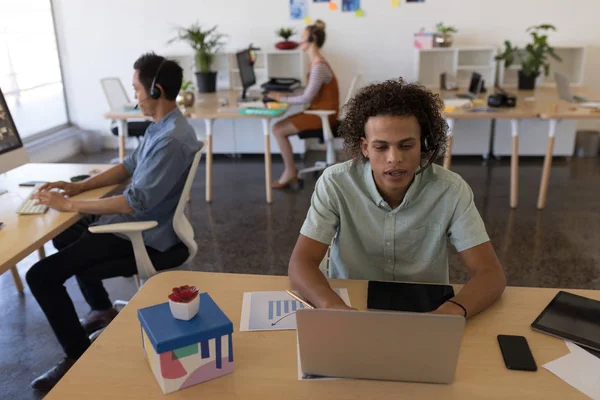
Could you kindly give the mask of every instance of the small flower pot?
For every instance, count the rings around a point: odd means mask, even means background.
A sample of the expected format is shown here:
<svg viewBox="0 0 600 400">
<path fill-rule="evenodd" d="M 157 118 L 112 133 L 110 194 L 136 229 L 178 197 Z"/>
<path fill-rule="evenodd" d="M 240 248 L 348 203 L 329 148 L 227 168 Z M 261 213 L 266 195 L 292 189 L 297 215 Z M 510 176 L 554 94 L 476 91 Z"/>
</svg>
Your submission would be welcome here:
<svg viewBox="0 0 600 400">
<path fill-rule="evenodd" d="M 200 296 L 196 296 L 192 301 L 188 303 L 176 302 L 169 299 L 170 310 L 174 318 L 187 321 L 191 319 L 198 313 L 199 309 L 200 300 Z"/>
<path fill-rule="evenodd" d="M 280 50 L 292 50 L 296 49 L 299 45 L 297 42 L 285 40 L 286 41 L 282 41 L 275 44 L 275 47 Z"/>
</svg>

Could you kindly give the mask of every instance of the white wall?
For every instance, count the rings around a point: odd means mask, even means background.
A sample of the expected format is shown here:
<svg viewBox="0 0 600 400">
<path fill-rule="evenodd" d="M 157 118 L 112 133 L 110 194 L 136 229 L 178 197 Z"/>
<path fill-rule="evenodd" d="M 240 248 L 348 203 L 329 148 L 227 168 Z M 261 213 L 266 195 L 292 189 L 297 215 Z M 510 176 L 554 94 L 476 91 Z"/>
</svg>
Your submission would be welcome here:
<svg viewBox="0 0 600 400">
<path fill-rule="evenodd" d="M 289 25 L 302 29 L 305 24 L 288 20 L 288 0 L 113 0 L 92 1 L 72 0 L 53 0 L 70 114 L 74 123 L 85 129 L 107 129 L 107 123 L 101 116 L 108 108 L 99 84 L 101 77 L 119 76 L 129 89 L 133 62 L 141 53 L 150 50 L 166 55 L 185 54 L 191 51 L 183 44 L 166 45 L 167 40 L 175 35 L 174 25 L 188 25 L 196 21 L 206 25 L 218 24 L 222 32 L 229 34 L 229 49 L 234 50 L 246 46 L 251 42 L 265 48 L 271 47 L 277 39 L 273 33 L 276 28 Z M 398 8 L 390 8 L 390 0 L 361 0 L 366 17 L 357 19 L 352 13 L 330 12 L 326 3 L 310 3 L 311 19 L 321 18 L 326 21 L 328 37 L 324 50 L 341 83 L 341 91 L 344 96 L 354 72 L 361 71 L 366 81 L 381 80 L 400 75 L 411 80 L 415 78 L 412 34 L 422 27 L 430 29 L 439 21 L 457 26 L 461 32 L 455 38 L 456 45 L 487 44 L 500 46 L 506 38 L 520 44 L 529 38 L 524 31 L 529 26 L 540 23 L 554 23 L 560 32 L 552 35 L 551 43 L 555 45 L 582 45 L 587 47 L 587 60 L 585 68 L 585 84 L 600 92 L 600 81 L 597 77 L 600 60 L 600 0 L 428 0 L 424 3 L 403 4 Z"/>
</svg>

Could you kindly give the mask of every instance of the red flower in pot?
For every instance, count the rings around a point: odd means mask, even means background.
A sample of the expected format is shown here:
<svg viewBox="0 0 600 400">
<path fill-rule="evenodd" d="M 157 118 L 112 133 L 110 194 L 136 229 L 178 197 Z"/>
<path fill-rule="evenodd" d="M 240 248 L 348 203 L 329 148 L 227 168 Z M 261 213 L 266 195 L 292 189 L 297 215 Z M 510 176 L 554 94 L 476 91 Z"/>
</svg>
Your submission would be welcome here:
<svg viewBox="0 0 600 400">
<path fill-rule="evenodd" d="M 287 27 L 282 27 L 275 33 L 280 37 L 285 40 L 279 42 L 275 44 L 275 47 L 280 50 L 291 50 L 296 49 L 299 45 L 298 43 L 293 41 L 289 41 L 290 37 L 296 34 L 295 28 Z"/>
<path fill-rule="evenodd" d="M 199 291 L 195 286 L 183 285 L 185 286 L 176 287 L 172 289 L 172 293 L 168 297 L 170 300 L 181 303 L 188 303 L 195 299 L 198 295 Z"/>
</svg>

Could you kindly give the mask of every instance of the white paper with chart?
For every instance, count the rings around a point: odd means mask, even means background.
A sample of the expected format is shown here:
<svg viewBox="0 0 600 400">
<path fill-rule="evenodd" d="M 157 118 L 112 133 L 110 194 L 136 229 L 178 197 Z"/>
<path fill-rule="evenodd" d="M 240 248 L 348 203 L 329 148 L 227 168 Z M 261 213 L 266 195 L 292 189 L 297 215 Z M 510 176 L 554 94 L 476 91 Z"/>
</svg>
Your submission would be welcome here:
<svg viewBox="0 0 600 400">
<path fill-rule="evenodd" d="M 270 291 L 268 292 L 248 292 L 244 293 L 240 326 L 240 331 L 282 330 L 296 330 L 296 321 L 295 312 L 300 309 L 304 308 L 304 305 L 293 298 L 284 291 Z M 333 289 L 349 307 L 350 301 L 347 289 Z"/>
</svg>

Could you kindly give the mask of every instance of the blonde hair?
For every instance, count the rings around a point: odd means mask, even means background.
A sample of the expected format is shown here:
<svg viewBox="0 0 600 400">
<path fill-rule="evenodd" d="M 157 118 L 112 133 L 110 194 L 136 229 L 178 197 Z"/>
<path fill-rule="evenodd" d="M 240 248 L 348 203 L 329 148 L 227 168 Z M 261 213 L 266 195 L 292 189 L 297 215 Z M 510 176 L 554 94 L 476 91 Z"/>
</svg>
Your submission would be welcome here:
<svg viewBox="0 0 600 400">
<path fill-rule="evenodd" d="M 326 25 L 324 21 L 317 19 L 314 24 L 307 26 L 307 30 L 309 35 L 309 41 L 316 43 L 317 47 L 321 48 L 325 42 L 326 36 Z"/>
</svg>

